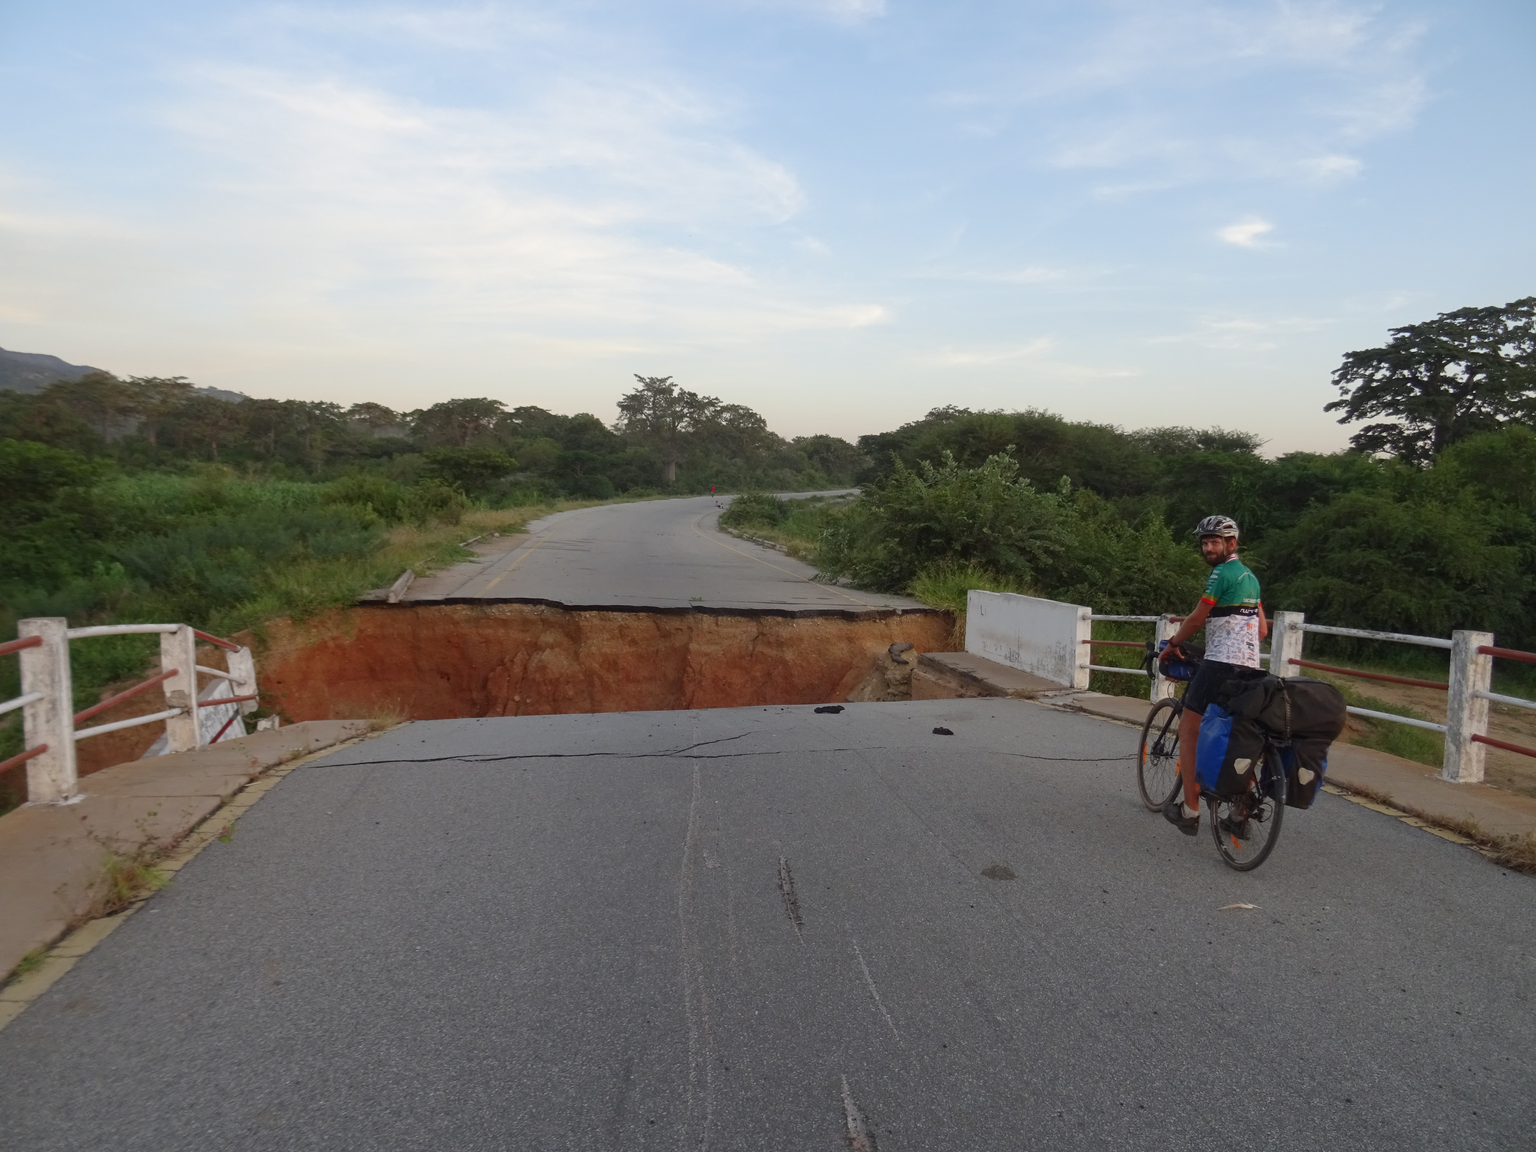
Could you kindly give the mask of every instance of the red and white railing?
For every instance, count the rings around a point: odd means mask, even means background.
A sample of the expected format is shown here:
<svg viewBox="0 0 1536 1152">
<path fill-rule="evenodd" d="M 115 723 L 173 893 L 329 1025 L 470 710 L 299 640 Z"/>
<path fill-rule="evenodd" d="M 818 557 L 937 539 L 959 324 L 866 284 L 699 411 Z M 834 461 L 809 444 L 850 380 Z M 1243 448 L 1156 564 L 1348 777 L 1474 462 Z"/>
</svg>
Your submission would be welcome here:
<svg viewBox="0 0 1536 1152">
<path fill-rule="evenodd" d="M 31 618 L 18 622 L 18 640 L 0 644 L 0 656 L 14 653 L 20 658 L 22 695 L 0 703 L 0 714 L 23 709 L 24 752 L 0 763 L 0 772 L 26 763 L 30 802 L 68 802 L 79 796 L 75 746 L 80 740 L 139 725 L 164 722 L 165 734 L 152 751 L 182 752 L 246 734 L 240 718 L 255 709 L 258 697 L 254 661 L 249 649 L 182 624 L 135 624 L 69 628 L 65 618 Z M 69 648 L 70 641 L 129 634 L 160 634 L 160 673 L 77 713 L 73 712 Z M 82 728 L 77 725 L 155 687 L 163 690 L 166 708 L 149 714 Z M 199 640 L 226 650 L 226 671 L 197 664 L 196 647 Z M 209 683 L 199 692 L 199 675 Z"/>
</svg>

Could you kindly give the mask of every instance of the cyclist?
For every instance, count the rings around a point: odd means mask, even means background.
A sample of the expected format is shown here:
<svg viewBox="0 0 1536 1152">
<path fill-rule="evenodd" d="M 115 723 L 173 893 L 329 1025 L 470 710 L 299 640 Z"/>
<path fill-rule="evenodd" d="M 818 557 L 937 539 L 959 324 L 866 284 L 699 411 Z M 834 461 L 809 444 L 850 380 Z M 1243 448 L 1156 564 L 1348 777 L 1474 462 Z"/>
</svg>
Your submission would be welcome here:
<svg viewBox="0 0 1536 1152">
<path fill-rule="evenodd" d="M 1183 782 L 1182 801 L 1176 796 L 1164 805 L 1163 816 L 1188 836 L 1197 835 L 1199 823 L 1199 789 L 1196 777 L 1196 750 L 1203 714 L 1213 695 L 1231 675 L 1234 667 L 1260 668 L 1260 641 L 1268 632 L 1256 576 L 1237 558 L 1239 530 L 1235 520 L 1219 514 L 1203 518 L 1193 532 L 1199 539 L 1202 556 L 1213 569 L 1199 604 L 1184 620 L 1159 657 L 1165 661 L 1180 653 L 1179 646 L 1190 640 L 1203 625 L 1206 629 L 1206 657 L 1186 689 L 1179 733 L 1179 769 Z"/>
</svg>

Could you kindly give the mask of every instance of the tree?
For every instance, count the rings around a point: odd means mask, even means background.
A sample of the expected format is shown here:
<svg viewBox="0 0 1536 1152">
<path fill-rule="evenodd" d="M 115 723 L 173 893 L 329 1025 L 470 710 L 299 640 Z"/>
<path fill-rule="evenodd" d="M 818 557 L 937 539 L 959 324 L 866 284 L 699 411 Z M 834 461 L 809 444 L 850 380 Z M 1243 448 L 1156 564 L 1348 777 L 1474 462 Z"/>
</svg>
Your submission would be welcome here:
<svg viewBox="0 0 1536 1152">
<path fill-rule="evenodd" d="M 445 401 L 408 414 L 416 433 L 425 439 L 429 446 L 445 444 L 461 448 L 469 447 L 471 442 L 492 432 L 505 409 L 505 404 L 498 400 L 483 398 L 470 398 Z"/>
<path fill-rule="evenodd" d="M 349 424 L 364 430 L 373 437 L 403 433 L 403 421 L 399 414 L 386 406 L 375 402 L 361 402 L 354 404 L 345 411 L 345 419 Z"/>
<path fill-rule="evenodd" d="M 143 420 L 141 430 L 150 443 L 152 448 L 158 445 L 159 423 L 196 395 L 194 386 L 184 377 L 163 378 L 159 377 L 130 377 L 127 383 L 137 394 L 136 407 Z"/>
<path fill-rule="evenodd" d="M 111 441 L 129 429 L 141 410 L 137 390 L 108 372 L 92 370 L 74 381 L 61 381 L 49 386 L 47 391 L 56 396 L 89 423 L 104 441 Z"/>
<path fill-rule="evenodd" d="M 336 403 L 316 401 L 284 401 L 291 427 L 295 435 L 302 438 L 304 458 L 313 466 L 318 466 L 322 461 L 324 445 L 328 436 L 338 434 L 343 428 L 341 407 Z"/>
<path fill-rule="evenodd" d="M 709 413 L 700 430 L 711 446 L 724 453 L 729 460 L 745 461 L 760 457 L 784 446 L 783 440 L 768 428 L 765 418 L 746 405 L 733 404 L 719 404 Z"/>
<path fill-rule="evenodd" d="M 433 449 L 426 453 L 426 460 L 433 473 L 449 484 L 455 486 L 468 495 L 474 495 L 484 491 L 494 482 L 512 472 L 517 465 L 515 460 L 500 448 L 480 446 L 465 448 L 444 447 Z"/>
<path fill-rule="evenodd" d="M 275 457 L 278 437 L 284 437 L 292 430 L 291 413 L 285 402 L 268 399 L 253 399 L 243 403 L 241 407 L 247 435 L 264 446 L 266 457 Z"/>
<path fill-rule="evenodd" d="M 693 434 L 701 430 L 721 408 L 721 401 L 679 388 L 670 377 L 642 377 L 637 374 L 638 388 L 622 397 L 617 404 L 620 414 L 613 430 L 653 449 L 661 459 L 665 482 L 669 485 L 675 482 L 678 464 L 690 444 Z"/>
<path fill-rule="evenodd" d="M 9 390 L 0 391 L 0 438 L 12 438 L 46 444 L 56 448 L 71 450 L 88 456 L 99 453 L 104 448 L 99 435 L 80 415 L 50 388 L 40 393 L 21 393 Z"/>
<path fill-rule="evenodd" d="M 855 474 L 868 463 L 867 458 L 853 445 L 844 440 L 824 434 L 797 437 L 791 441 L 791 447 L 804 455 L 809 465 L 818 471 L 834 486 L 847 486 L 852 484 Z"/>
<path fill-rule="evenodd" d="M 1342 396 L 1324 407 L 1326 411 L 1341 411 L 1340 424 L 1387 416 L 1391 422 L 1371 423 L 1351 437 L 1352 446 L 1365 452 L 1389 452 L 1415 464 L 1427 464 L 1448 446 L 1472 434 L 1497 428 L 1502 421 L 1530 422 L 1536 414 L 1536 299 L 1533 295 L 1499 307 L 1466 308 L 1438 315 L 1435 320 L 1389 330 L 1392 338 L 1385 347 L 1349 352 L 1332 377 Z"/>
<path fill-rule="evenodd" d="M 193 394 L 187 401 L 174 410 L 173 417 L 175 434 L 184 447 L 191 442 L 201 442 L 208 445 L 210 458 L 214 463 L 218 461 L 220 444 L 238 438 L 244 423 L 238 404 L 202 394 Z"/>
</svg>

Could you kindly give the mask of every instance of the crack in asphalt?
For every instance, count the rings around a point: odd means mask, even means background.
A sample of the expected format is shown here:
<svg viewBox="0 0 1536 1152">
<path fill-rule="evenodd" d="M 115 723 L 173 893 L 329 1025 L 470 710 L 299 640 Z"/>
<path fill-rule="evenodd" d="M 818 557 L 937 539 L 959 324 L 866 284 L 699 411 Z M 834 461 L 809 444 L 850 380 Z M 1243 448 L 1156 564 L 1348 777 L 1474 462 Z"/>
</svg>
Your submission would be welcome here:
<svg viewBox="0 0 1536 1152">
<path fill-rule="evenodd" d="M 379 766 L 397 764 L 420 764 L 452 762 L 478 764 L 524 760 L 606 758 L 644 759 L 655 758 L 720 759 L 819 753 L 896 751 L 902 749 L 882 746 L 837 747 L 789 750 L 764 750 L 696 755 L 692 750 L 735 741 L 757 733 L 748 732 L 729 737 L 699 742 L 676 749 L 653 751 L 612 751 L 523 753 L 488 756 L 455 755 L 435 757 L 405 757 L 363 761 L 344 761 L 327 764 L 326 767 Z M 989 750 L 988 754 L 1032 761 L 1059 763 L 1112 763 L 1135 759 L 1135 753 L 1109 757 L 1063 757 L 1043 756 L 1027 753 Z"/>
</svg>

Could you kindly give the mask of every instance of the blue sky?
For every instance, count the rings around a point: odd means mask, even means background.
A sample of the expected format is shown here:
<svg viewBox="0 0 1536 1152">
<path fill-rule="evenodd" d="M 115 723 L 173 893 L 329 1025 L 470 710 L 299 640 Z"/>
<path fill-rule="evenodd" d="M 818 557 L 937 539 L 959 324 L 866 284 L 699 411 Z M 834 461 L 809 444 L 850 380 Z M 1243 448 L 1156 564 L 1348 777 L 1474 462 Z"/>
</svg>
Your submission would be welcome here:
<svg viewBox="0 0 1536 1152">
<path fill-rule="evenodd" d="M 1336 449 L 1349 435 L 1321 410 L 1343 352 L 1384 342 L 1388 327 L 1535 293 L 1536 5 L 1509 3 L 911 3 L 904 0 L 742 0 L 738 2 L 360 5 L 0 0 L 0 345 L 138 375 L 178 375 L 258 396 L 379 401 L 403 409 L 470 394 L 605 417 L 638 372 L 755 407 L 783 434 L 884 431 L 939 405 L 1043 409 L 1124 426 L 1216 424 L 1261 432 L 1273 452 Z"/>
</svg>

